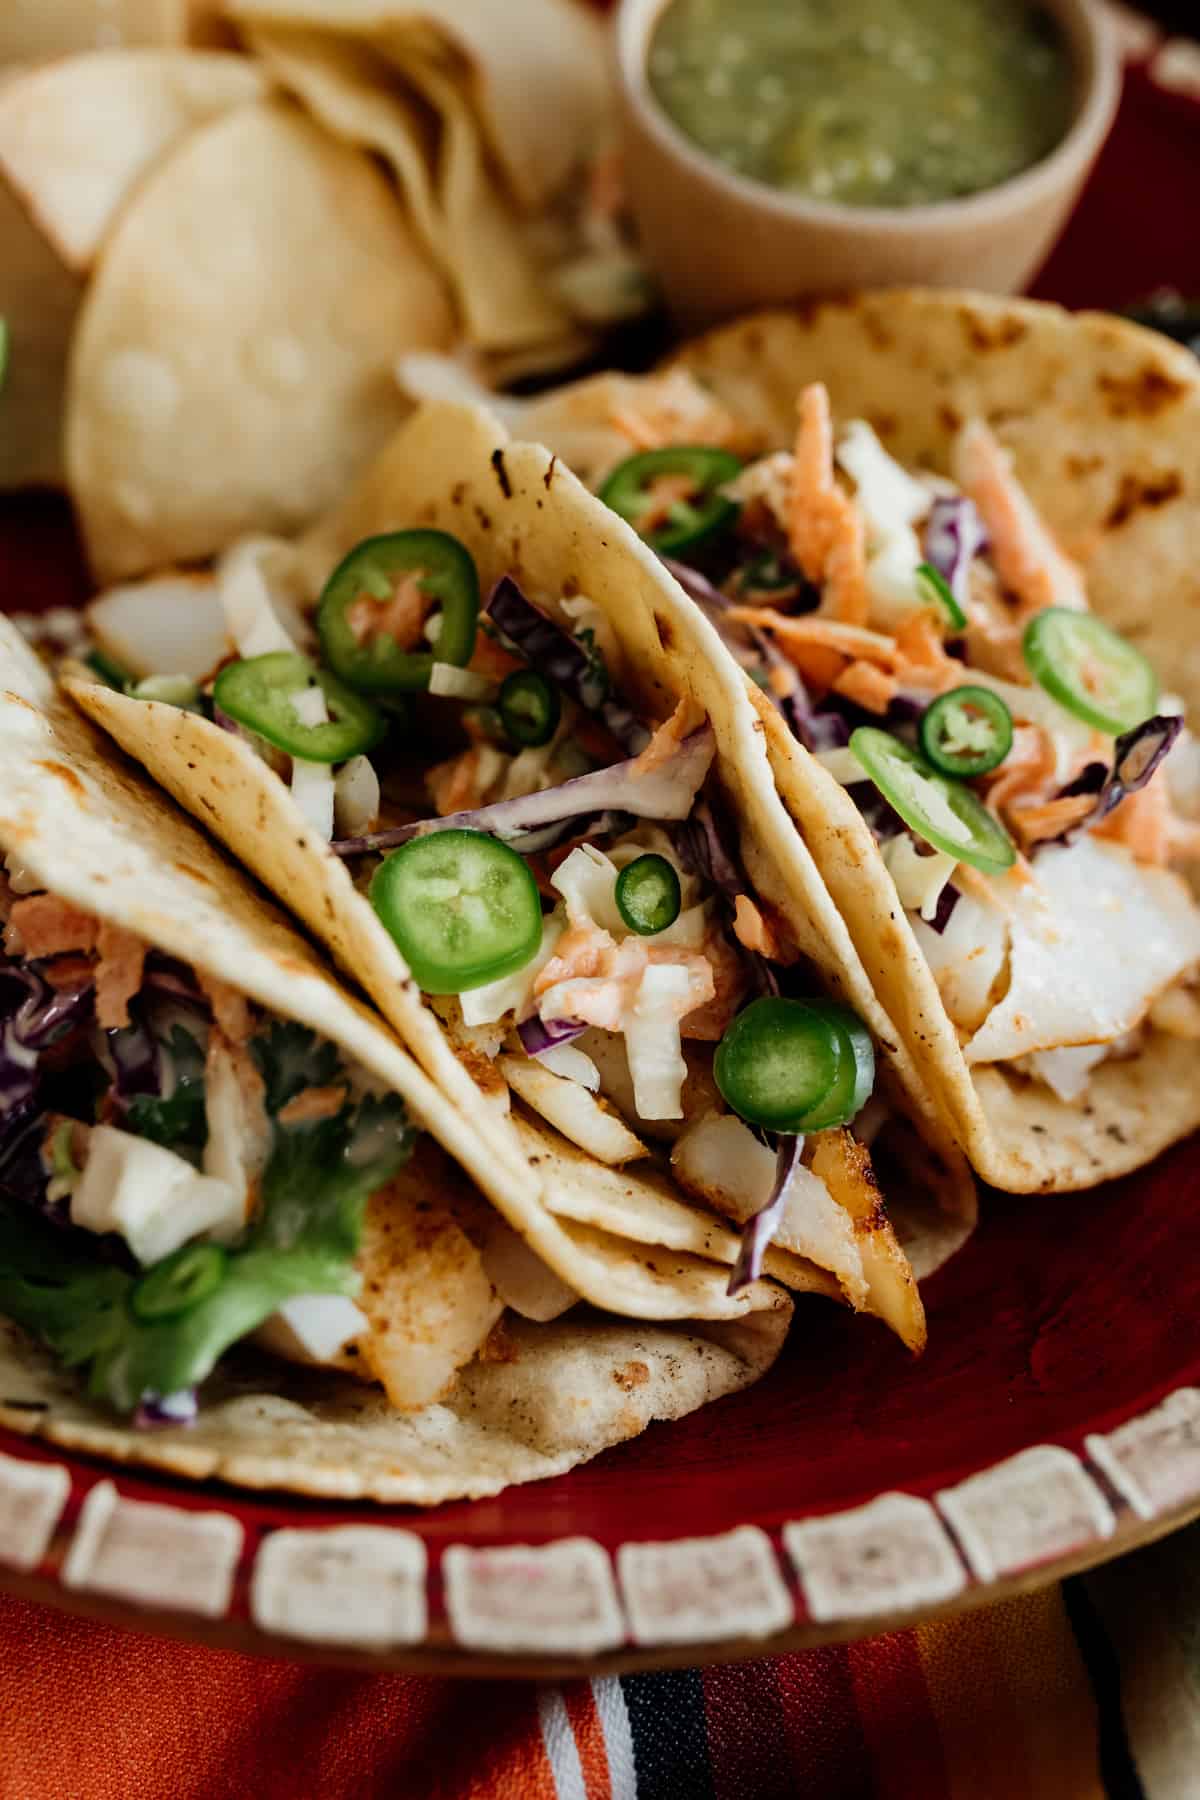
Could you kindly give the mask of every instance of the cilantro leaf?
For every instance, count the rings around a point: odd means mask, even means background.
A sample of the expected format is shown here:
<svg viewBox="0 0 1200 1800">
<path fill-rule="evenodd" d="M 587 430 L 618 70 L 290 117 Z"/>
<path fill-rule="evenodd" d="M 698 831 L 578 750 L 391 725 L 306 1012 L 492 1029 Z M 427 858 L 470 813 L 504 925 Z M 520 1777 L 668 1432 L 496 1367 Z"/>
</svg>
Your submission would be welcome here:
<svg viewBox="0 0 1200 1800">
<path fill-rule="evenodd" d="M 335 1080 L 339 1070 L 339 1055 L 336 1046 L 326 1040 L 318 1041 L 313 1031 L 295 1022 L 273 1020 L 266 1031 L 252 1041 L 250 1049 L 265 1083 L 264 1103 L 272 1118 L 293 1098 L 309 1086 L 327 1086 Z"/>
<path fill-rule="evenodd" d="M 176 1087 L 169 1097 L 164 1098 L 143 1094 L 132 1096 L 126 1110 L 128 1128 L 132 1133 L 184 1154 L 202 1151 L 207 1141 L 207 1120 L 205 1104 L 204 1059 L 196 1039 L 177 1023 L 171 1031 L 166 1047 L 174 1066 Z"/>
<path fill-rule="evenodd" d="M 584 651 L 587 658 L 587 668 L 580 685 L 580 698 L 588 708 L 594 710 L 608 697 L 611 689 L 611 682 L 605 658 L 597 642 L 595 628 L 588 626 L 576 629 L 572 635 Z"/>
<path fill-rule="evenodd" d="M 262 1209 L 239 1247 L 230 1252 L 220 1284 L 189 1310 L 170 1318 L 138 1319 L 130 1302 L 141 1276 L 104 1262 L 74 1234 L 54 1230 L 30 1212 L 0 1198 L 0 1311 L 43 1339 L 70 1366 L 89 1365 L 88 1391 L 121 1411 L 132 1411 L 146 1394 L 174 1393 L 200 1384 L 231 1345 L 255 1329 L 286 1300 L 312 1294 L 356 1294 L 360 1280 L 354 1267 L 367 1200 L 399 1170 L 410 1152 L 414 1134 L 401 1101 L 392 1097 L 345 1106 L 336 1117 L 284 1127 L 276 1122 L 272 1154 L 262 1177 Z M 281 1061 L 276 1071 L 277 1092 L 286 1087 Z M 311 1056 L 302 1085 L 312 1076 Z"/>
</svg>

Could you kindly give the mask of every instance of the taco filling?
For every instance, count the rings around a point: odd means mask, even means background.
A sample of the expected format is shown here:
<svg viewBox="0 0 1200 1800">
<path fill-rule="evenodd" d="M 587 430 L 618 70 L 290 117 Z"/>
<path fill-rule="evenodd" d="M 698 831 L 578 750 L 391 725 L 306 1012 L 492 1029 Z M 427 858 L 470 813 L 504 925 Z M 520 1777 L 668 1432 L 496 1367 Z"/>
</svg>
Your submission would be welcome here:
<svg viewBox="0 0 1200 1800">
<path fill-rule="evenodd" d="M 989 427 L 975 419 L 961 428 L 953 455 L 954 479 L 900 466 L 861 418 L 836 431 L 821 383 L 801 392 L 795 448 L 742 461 L 725 447 L 663 443 L 656 377 L 648 380 L 630 455 L 592 475 L 600 495 L 654 546 L 793 734 L 850 793 L 871 830 L 970 1065 L 1002 1064 L 1073 1104 L 1086 1094 L 1090 1072 L 1103 1060 L 1134 1055 L 1147 1030 L 1200 1037 L 1200 914 L 1177 870 L 1200 854 L 1200 828 L 1187 814 L 1195 799 L 1195 749 L 1181 711 L 1138 648 L 1089 612 L 1083 576 L 1040 519 Z M 731 418 L 725 442 L 740 437 Z"/>
<path fill-rule="evenodd" d="M 581 593 L 532 597 L 508 574 L 481 600 L 475 562 L 459 539 L 437 529 L 378 534 L 357 545 L 329 577 L 309 628 L 286 629 L 249 550 L 234 556 L 217 582 L 238 656 L 176 696 L 159 679 L 128 691 L 199 708 L 252 744 L 347 867 L 484 1093 L 511 1114 L 531 1163 L 545 1160 L 545 1126 L 609 1169 L 656 1160 L 687 1194 L 736 1222 L 743 1234 L 730 1294 L 757 1279 L 771 1243 L 830 1270 L 850 1304 L 880 1311 L 913 1348 L 924 1342 L 924 1319 L 910 1268 L 882 1211 L 867 1143 L 889 1115 L 875 1091 L 873 1040 L 853 1010 L 824 996 L 777 910 L 758 895 L 744 867 L 717 774 L 713 728 L 690 698 L 656 720 L 613 686 L 618 657 L 605 614 Z"/>
<path fill-rule="evenodd" d="M 4 1096 L 0 1167 L 4 1254 L 0 1262 L 0 1310 L 46 1340 L 67 1365 L 85 1370 L 90 1394 L 145 1423 L 178 1423 L 195 1415 L 195 1390 L 234 1343 L 263 1327 L 284 1350 L 310 1361 L 355 1366 L 389 1384 L 378 1321 L 361 1308 L 365 1210 L 408 1160 L 415 1136 L 404 1106 L 333 1044 L 52 894 L 34 890 L 10 857 L 0 896 L 4 922 L 0 983 Z"/>
</svg>

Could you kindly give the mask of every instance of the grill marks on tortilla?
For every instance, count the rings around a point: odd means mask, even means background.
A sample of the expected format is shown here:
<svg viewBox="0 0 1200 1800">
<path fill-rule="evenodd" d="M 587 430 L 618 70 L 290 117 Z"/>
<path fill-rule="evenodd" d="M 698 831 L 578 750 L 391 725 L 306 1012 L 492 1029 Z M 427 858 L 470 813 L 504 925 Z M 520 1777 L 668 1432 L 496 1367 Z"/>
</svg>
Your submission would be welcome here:
<svg viewBox="0 0 1200 1800">
<path fill-rule="evenodd" d="M 1157 477 L 1144 478 L 1128 473 L 1122 475 L 1115 500 L 1104 520 L 1105 527 L 1110 530 L 1119 530 L 1142 509 L 1155 509 L 1168 504 L 1183 494 L 1185 485 L 1182 475 L 1173 469 Z"/>
<path fill-rule="evenodd" d="M 51 760 L 38 759 L 35 765 L 52 774 L 66 786 L 78 799 L 87 800 L 87 791 L 85 785 L 77 774 L 64 764 Z"/>
<path fill-rule="evenodd" d="M 1101 371 L 1097 379 L 1097 387 L 1103 396 L 1106 410 L 1114 419 L 1141 418 L 1156 418 L 1167 409 L 1184 399 L 1191 391 L 1190 387 L 1148 362 L 1130 376 L 1120 376 Z"/>
<path fill-rule="evenodd" d="M 960 319 L 968 344 L 973 352 L 982 355 L 998 350 L 1011 349 L 1025 338 L 1028 328 L 1023 320 L 1005 315 L 991 321 L 965 307 L 960 311 Z"/>
</svg>

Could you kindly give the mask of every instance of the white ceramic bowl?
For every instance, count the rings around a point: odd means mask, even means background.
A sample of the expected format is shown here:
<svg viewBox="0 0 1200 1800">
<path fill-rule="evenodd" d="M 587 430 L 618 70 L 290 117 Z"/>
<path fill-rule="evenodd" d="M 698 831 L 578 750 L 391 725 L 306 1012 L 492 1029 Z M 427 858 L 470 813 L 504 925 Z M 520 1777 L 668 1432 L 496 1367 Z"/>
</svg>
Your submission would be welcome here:
<svg viewBox="0 0 1200 1800">
<path fill-rule="evenodd" d="M 669 306 L 686 326 L 698 325 L 758 306 L 859 288 L 898 285 L 954 286 L 1001 293 L 1019 291 L 1038 268 L 1064 225 L 1112 123 L 1121 81 L 1116 43 L 1097 0 L 1043 0 L 1065 31 L 1078 70 L 1074 123 L 1052 154 L 1017 177 L 974 196 L 904 209 L 839 206 L 799 198 L 731 173 L 697 147 L 668 117 L 651 92 L 646 73 L 647 51 L 658 17 L 671 0 L 621 0 L 614 25 L 628 186 L 644 247 L 661 280 Z"/>
</svg>

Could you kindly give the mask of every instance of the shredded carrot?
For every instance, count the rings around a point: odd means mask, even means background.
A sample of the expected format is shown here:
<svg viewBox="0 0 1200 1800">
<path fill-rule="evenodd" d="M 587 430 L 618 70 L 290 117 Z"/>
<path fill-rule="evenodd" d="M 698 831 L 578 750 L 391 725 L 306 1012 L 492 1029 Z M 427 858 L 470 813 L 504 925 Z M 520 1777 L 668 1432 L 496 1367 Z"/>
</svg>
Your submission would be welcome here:
<svg viewBox="0 0 1200 1800">
<path fill-rule="evenodd" d="M 1026 725 L 1015 728 L 1011 750 L 987 788 L 986 799 L 992 810 L 999 812 L 1008 810 L 1020 795 L 1039 797 L 1042 785 L 1054 774 L 1055 762 L 1054 748 L 1047 733 L 1040 726 Z"/>
<path fill-rule="evenodd" d="M 738 894 L 735 900 L 735 914 L 732 928 L 735 936 L 744 948 L 775 960 L 779 952 L 779 943 L 775 932 L 759 907 L 746 894 Z"/>
<path fill-rule="evenodd" d="M 837 493 L 833 465 L 833 428 L 828 392 L 823 383 L 814 383 L 805 388 L 799 397 L 797 431 L 794 446 L 787 522 L 789 547 L 806 577 L 815 584 L 822 580 L 833 535 L 836 503 L 831 507 L 830 498 Z"/>
<path fill-rule="evenodd" d="M 473 653 L 467 666 L 472 672 L 499 682 L 512 672 L 528 667 L 524 660 L 507 649 L 489 632 L 481 628 L 477 633 Z"/>
<path fill-rule="evenodd" d="M 252 1034 L 254 1026 L 252 1006 L 246 997 L 226 983 L 197 970 L 196 977 L 199 986 L 210 1002 L 218 1029 L 230 1044 L 237 1046 L 246 1042 Z"/>
<path fill-rule="evenodd" d="M 613 427 L 629 440 L 636 450 L 647 450 L 661 447 L 666 440 L 662 431 L 649 420 L 623 406 L 613 406 L 610 416 Z"/>
<path fill-rule="evenodd" d="M 817 646 L 836 651 L 850 658 L 862 658 L 890 668 L 896 662 L 895 640 L 886 634 L 815 613 L 790 616 L 770 607 L 732 606 L 725 616 L 732 622 L 746 623 L 772 632 L 790 653 L 793 646 Z"/>
<path fill-rule="evenodd" d="M 1048 527 L 1037 513 L 1013 472 L 1011 455 L 1003 449 L 988 426 L 977 418 L 964 426 L 955 448 L 956 470 L 961 486 L 976 504 L 992 539 L 992 561 L 1005 587 L 1018 601 L 1026 614 L 1054 605 L 1086 609 L 1086 593 L 1080 570 L 1059 547 Z"/>
<path fill-rule="evenodd" d="M 336 1116 L 345 1104 L 347 1091 L 344 1086 L 330 1085 L 325 1087 L 312 1086 L 305 1089 L 291 1099 L 277 1114 L 279 1124 L 287 1126 L 318 1121 Z"/>
<path fill-rule="evenodd" d="M 856 504 L 838 491 L 840 506 L 836 533 L 826 560 L 821 610 L 829 616 L 851 624 L 866 625 L 870 610 L 866 578 L 865 528 Z"/>
<path fill-rule="evenodd" d="M 668 521 L 672 508 L 678 503 L 687 501 L 694 496 L 696 485 L 692 477 L 686 474 L 673 474 L 667 473 L 658 477 L 651 483 L 647 492 L 647 504 L 637 518 L 637 530 L 642 533 L 652 530 Z"/>
<path fill-rule="evenodd" d="M 932 674 L 940 678 L 952 675 L 956 684 L 962 681 L 963 665 L 946 653 L 937 615 L 932 608 L 922 608 L 911 613 L 903 619 L 895 634 L 896 668 L 918 675 Z"/>
<path fill-rule="evenodd" d="M 393 637 L 401 648 L 410 648 L 420 641 L 426 619 L 435 606 L 434 598 L 422 588 L 419 574 L 406 573 L 396 584 L 390 597 L 383 600 L 365 591 L 355 598 L 346 614 L 347 623 L 356 642 L 362 645 L 379 633 Z"/>
<path fill-rule="evenodd" d="M 1094 836 L 1124 845 L 1139 862 L 1165 867 L 1171 858 L 1175 837 L 1169 794 L 1165 781 L 1156 775 L 1146 786 L 1123 799 L 1108 816 L 1094 827 Z"/>
<path fill-rule="evenodd" d="M 898 684 L 895 678 L 871 663 L 859 660 L 848 665 L 832 683 L 833 690 L 869 711 L 884 714 L 896 695 Z"/>
<path fill-rule="evenodd" d="M 613 937 L 589 919 L 581 919 L 570 925 L 560 938 L 553 954 L 534 980 L 533 995 L 538 997 L 563 980 L 598 977 L 604 973 L 609 955 L 615 948 Z"/>
<path fill-rule="evenodd" d="M 477 806 L 482 798 L 479 782 L 482 762 L 492 751 L 492 746 L 482 741 L 442 763 L 432 766 L 427 773 L 427 785 L 438 816 L 444 817 Z"/>
<path fill-rule="evenodd" d="M 708 995 L 688 1011 L 681 1020 L 681 1036 L 696 1041 L 719 1043 L 746 996 L 747 980 L 744 961 L 721 927 L 712 927 L 706 935 L 701 953 L 681 954 L 668 945 L 650 947 L 650 962 L 682 961 L 691 968 L 694 954 L 708 976 Z M 693 978 L 699 984 L 703 975 L 699 968 L 692 968 Z"/>
<path fill-rule="evenodd" d="M 690 697 L 686 696 L 680 700 L 671 716 L 655 730 L 649 742 L 630 766 L 631 776 L 648 775 L 664 764 L 674 755 L 685 738 L 702 724 L 705 716 Z"/>
<path fill-rule="evenodd" d="M 820 382 L 803 389 L 798 404 L 798 422 L 788 495 L 787 528 L 789 548 L 808 580 L 823 587 L 821 613 L 831 618 L 863 626 L 869 616 L 864 527 L 856 502 L 837 485 L 833 457 L 833 431 L 828 392 Z"/>
<path fill-rule="evenodd" d="M 1026 852 L 1041 842 L 1052 840 L 1081 822 L 1094 806 L 1094 795 L 1075 795 L 1062 797 L 1040 804 L 1008 808 L 1006 815 L 1007 821 L 1022 847 Z"/>
<path fill-rule="evenodd" d="M 122 928 L 100 921 L 97 932 L 97 959 L 95 979 L 95 1006 L 97 1022 L 105 1029 L 116 1029 L 130 1024 L 129 1002 L 141 988 L 147 946 L 143 941 Z"/>
</svg>

